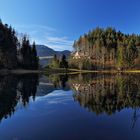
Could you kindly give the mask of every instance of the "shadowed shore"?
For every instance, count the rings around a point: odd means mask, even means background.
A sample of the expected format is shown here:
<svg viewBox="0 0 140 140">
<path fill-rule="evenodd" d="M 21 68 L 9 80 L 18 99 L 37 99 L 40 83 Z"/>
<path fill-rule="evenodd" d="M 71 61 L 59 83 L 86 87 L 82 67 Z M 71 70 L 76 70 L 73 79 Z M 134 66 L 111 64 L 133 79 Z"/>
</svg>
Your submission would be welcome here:
<svg viewBox="0 0 140 140">
<path fill-rule="evenodd" d="M 11 70 L 5 69 L 1 69 L 0 71 L 0 75 L 4 75 L 13 74 L 33 74 L 42 73 L 42 71 L 38 70 L 27 70 L 19 69 Z"/>
<path fill-rule="evenodd" d="M 53 69 L 37 70 L 28 70 L 20 69 L 10 70 L 4 69 L 0 70 L 0 75 L 16 74 L 71 74 L 75 73 L 73 74 L 82 73 L 115 73 L 113 74 L 118 73 L 140 73 L 140 70 L 125 70 L 121 71 L 115 70 L 97 70 L 99 71 L 95 70 L 83 70 L 73 69 L 69 69 L 65 70 L 67 69 L 63 69 L 59 68 L 61 69 Z"/>
<path fill-rule="evenodd" d="M 46 69 L 41 72 L 45 73 L 43 72 L 50 74 L 66 73 L 68 74 L 73 73 L 140 73 L 140 70 L 133 70 L 135 69 L 131 70 L 85 70 L 71 69 L 67 69 L 67 70 L 62 68 L 58 68 L 56 69 Z"/>
</svg>

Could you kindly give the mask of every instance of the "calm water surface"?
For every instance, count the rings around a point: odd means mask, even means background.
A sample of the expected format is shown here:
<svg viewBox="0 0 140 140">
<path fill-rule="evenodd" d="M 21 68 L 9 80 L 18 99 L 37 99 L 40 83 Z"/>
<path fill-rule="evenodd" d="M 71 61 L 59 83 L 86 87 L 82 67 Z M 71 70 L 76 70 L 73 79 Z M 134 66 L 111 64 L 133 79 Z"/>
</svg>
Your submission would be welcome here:
<svg viewBox="0 0 140 140">
<path fill-rule="evenodd" d="M 16 75 L 2 76 L 0 78 L 0 140 L 73 140 L 133 140 L 140 140 L 140 109 L 139 111 L 140 103 L 140 75 L 123 75 L 119 74 L 115 75 L 93 75 L 89 74 L 83 75 L 79 74 L 79 75 L 71 75 L 50 76 L 26 75 L 22 75 L 14 76 Z"/>
</svg>

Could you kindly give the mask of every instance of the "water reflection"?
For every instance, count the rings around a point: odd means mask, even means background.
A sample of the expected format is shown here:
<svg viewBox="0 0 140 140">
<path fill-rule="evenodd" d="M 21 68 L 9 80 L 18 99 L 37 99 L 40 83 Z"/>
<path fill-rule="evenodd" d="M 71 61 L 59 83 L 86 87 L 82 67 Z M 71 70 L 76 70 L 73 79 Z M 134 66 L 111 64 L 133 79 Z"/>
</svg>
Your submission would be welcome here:
<svg viewBox="0 0 140 140">
<path fill-rule="evenodd" d="M 37 91 L 38 79 L 38 75 L 22 75 L 18 76 L 12 75 L 9 75 L 5 76 L 1 76 L 0 79 L 0 120 L 4 119 L 2 118 L 8 118 L 6 117 L 13 115 L 15 111 L 16 106 L 21 100 L 21 103 L 25 106 L 29 103 L 29 99 L 32 95 L 33 99 L 35 99 L 36 89 Z"/>
<path fill-rule="evenodd" d="M 16 107 L 18 103 L 21 103 L 24 107 L 27 106 L 30 101 L 30 96 L 35 101 L 36 96 L 43 96 L 48 94 L 54 91 L 55 90 L 61 89 L 65 90 L 69 90 L 70 88 L 67 83 L 68 79 L 68 75 L 59 75 L 43 76 L 39 77 L 39 75 L 33 74 L 29 74 L 25 75 L 13 75 L 1 76 L 0 79 L 0 120 L 2 120 L 4 118 L 10 117 L 16 111 Z M 40 82 L 39 80 L 40 77 Z"/>
<path fill-rule="evenodd" d="M 48 77 L 49 81 L 49 83 L 50 81 L 53 85 L 56 91 L 57 88 L 58 89 L 69 90 L 70 88 L 68 82 L 68 78 L 70 77 L 66 74 L 67 75 L 63 74 L 61 75 L 47 75 L 46 80 Z"/>
<path fill-rule="evenodd" d="M 75 100 L 79 102 L 81 106 L 89 109 L 89 111 L 93 111 L 94 112 L 98 115 L 99 114 L 105 113 L 109 115 L 113 115 L 112 114 L 125 108 L 130 108 L 130 107 L 135 109 L 140 107 L 140 77 L 136 75 L 98 75 L 94 76 L 94 78 L 90 75 L 80 75 L 75 78 L 71 78 L 70 81 L 74 94 L 73 96 Z"/>
<path fill-rule="evenodd" d="M 48 94 L 56 90 L 61 89 L 66 91 L 72 89 L 73 91 L 73 95 L 74 101 L 78 102 L 82 107 L 86 108 L 90 111 L 95 112 L 97 115 L 105 113 L 108 115 L 111 115 L 125 108 L 134 108 L 134 121 L 137 117 L 136 109 L 140 107 L 140 79 L 139 75 L 123 75 L 117 74 L 111 75 L 85 74 L 83 75 L 79 74 L 77 75 L 56 75 L 46 76 L 40 79 L 40 86 L 39 83 L 39 75 L 22 75 L 14 76 L 16 75 L 1 76 L 0 79 L 0 119 L 9 117 L 15 112 L 15 108 L 18 102 L 21 102 L 25 107 L 29 102 L 31 96 L 35 101 L 36 93 L 43 96 Z"/>
<path fill-rule="evenodd" d="M 111 139 L 109 140 L 116 139 L 139 139 L 139 121 L 137 121 L 140 116 L 139 112 L 140 102 L 140 75 L 104 74 L 105 75 L 97 74 L 86 74 L 82 75 L 78 74 L 76 75 L 51 75 L 47 76 L 43 75 L 40 76 L 36 75 L 22 75 L 14 76 L 16 75 L 0 76 L 0 120 L 4 120 L 0 125 L 0 130 L 1 138 L 6 140 L 11 139 L 28 139 L 26 140 L 35 139 L 33 140 L 40 139 L 44 140 L 49 139 L 55 140 L 58 139 L 67 139 L 67 138 L 76 140 L 80 139 Z M 12 117 L 6 120 L 3 119 L 12 115 Z M 135 128 L 135 135 L 131 128 Z M 26 108 L 22 107 L 25 106 Z"/>
</svg>

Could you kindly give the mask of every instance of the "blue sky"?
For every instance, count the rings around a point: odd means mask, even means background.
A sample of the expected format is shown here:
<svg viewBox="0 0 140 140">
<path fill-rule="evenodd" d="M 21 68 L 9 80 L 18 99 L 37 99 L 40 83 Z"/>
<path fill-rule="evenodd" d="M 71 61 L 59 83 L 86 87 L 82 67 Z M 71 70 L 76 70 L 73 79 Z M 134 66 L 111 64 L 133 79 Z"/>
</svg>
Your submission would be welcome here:
<svg viewBox="0 0 140 140">
<path fill-rule="evenodd" d="M 52 48 L 56 50 L 62 50 L 67 49 L 72 50 L 72 46 L 73 40 L 78 39 L 80 35 L 81 35 L 98 26 L 101 27 L 106 27 L 111 26 L 116 28 L 116 29 L 126 33 L 135 33 L 140 34 L 140 0 L 0 0 L 0 17 L 4 23 L 10 24 L 20 33 L 27 33 L 31 39 L 36 41 L 38 44 L 42 44 L 47 45 Z"/>
</svg>

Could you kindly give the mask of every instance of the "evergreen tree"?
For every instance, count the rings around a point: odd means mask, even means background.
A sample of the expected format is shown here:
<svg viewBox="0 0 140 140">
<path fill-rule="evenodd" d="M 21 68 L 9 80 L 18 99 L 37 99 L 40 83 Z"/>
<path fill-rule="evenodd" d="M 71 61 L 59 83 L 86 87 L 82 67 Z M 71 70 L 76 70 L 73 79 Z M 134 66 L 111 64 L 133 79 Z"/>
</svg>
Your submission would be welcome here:
<svg viewBox="0 0 140 140">
<path fill-rule="evenodd" d="M 37 63 L 39 63 L 38 60 L 36 48 L 35 42 L 34 41 L 31 49 L 32 61 L 32 68 L 34 69 L 38 69 L 39 64 Z"/>
<path fill-rule="evenodd" d="M 17 37 L 15 29 L 10 26 L 7 24 L 3 24 L 1 20 L 0 21 L 0 68 L 13 69 L 17 68 L 32 69 L 37 69 L 38 67 L 38 61 L 37 54 L 35 46 L 35 42 L 33 45 L 33 49 L 32 46 L 31 48 L 30 41 L 26 35 L 23 36 L 22 41 L 19 41 L 18 37 Z"/>
<path fill-rule="evenodd" d="M 134 64 L 135 57 L 136 59 L 138 56 L 138 52 L 136 48 L 134 40 L 130 40 L 128 45 L 126 49 L 126 53 L 125 58 L 126 58 L 126 62 L 129 68 L 133 66 Z"/>
<path fill-rule="evenodd" d="M 3 24 L 1 20 L 0 22 L 0 53 L 1 51 L 0 56 L 0 68 L 6 68 L 10 69 L 18 67 L 17 66 L 17 55 L 16 57 L 17 51 L 17 45 L 18 41 L 15 30 L 10 26 L 6 25 L 8 24 Z"/>
<path fill-rule="evenodd" d="M 55 54 L 51 64 L 50 67 L 55 68 L 59 68 L 59 59 L 58 59 L 56 54 Z"/>
<path fill-rule="evenodd" d="M 111 69 L 118 68 L 129 68 L 137 65 L 138 66 L 139 65 L 137 60 L 140 59 L 140 57 L 138 57 L 138 53 L 140 53 L 138 47 L 140 47 L 140 35 L 131 34 L 133 35 L 131 35 L 125 34 L 119 31 L 117 31 L 113 28 L 110 27 L 106 29 L 104 29 L 97 27 L 97 28 L 91 31 L 83 36 L 79 36 L 81 37 L 76 41 L 74 41 L 74 46 L 73 44 L 74 51 L 75 52 L 71 54 L 74 56 L 70 58 L 75 60 L 70 60 L 72 66 L 70 67 L 78 65 L 76 64 L 77 62 L 80 64 L 77 64 L 83 67 L 83 62 L 82 60 L 85 60 L 90 59 L 90 65 L 95 65 L 91 68 L 98 69 L 102 69 L 107 68 L 105 69 L 113 68 Z M 84 65 L 88 67 L 85 69 L 88 69 L 89 68 L 88 63 L 89 61 L 88 60 L 86 65 L 85 63 Z M 74 57 L 75 54 L 79 54 L 79 56 L 78 57 Z M 76 59 L 80 58 L 79 59 L 79 60 Z"/>
<path fill-rule="evenodd" d="M 66 59 L 66 57 L 67 56 L 63 55 L 60 63 L 60 68 L 63 68 L 67 69 L 68 67 L 68 63 Z"/>
<path fill-rule="evenodd" d="M 31 66 L 32 62 L 31 48 L 31 47 L 29 39 L 28 40 L 27 36 L 24 36 L 22 40 L 22 43 L 21 52 L 23 59 L 23 64 L 22 64 L 24 69 L 31 69 L 32 65 Z"/>
<path fill-rule="evenodd" d="M 124 67 L 125 63 L 124 56 L 124 48 L 121 43 L 120 45 L 119 43 L 120 47 L 118 47 L 117 56 L 118 60 L 117 58 L 117 62 L 118 70 L 120 70 Z"/>
</svg>

